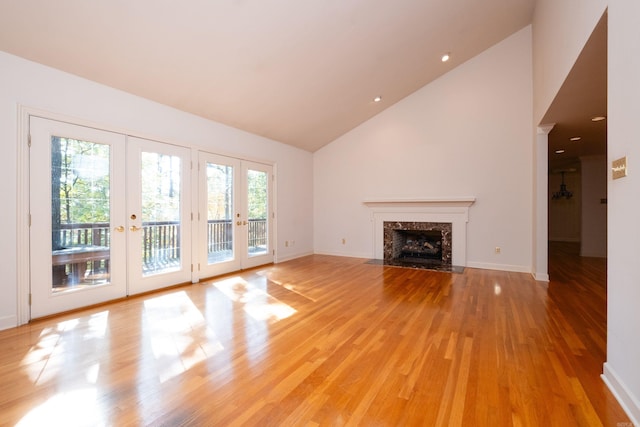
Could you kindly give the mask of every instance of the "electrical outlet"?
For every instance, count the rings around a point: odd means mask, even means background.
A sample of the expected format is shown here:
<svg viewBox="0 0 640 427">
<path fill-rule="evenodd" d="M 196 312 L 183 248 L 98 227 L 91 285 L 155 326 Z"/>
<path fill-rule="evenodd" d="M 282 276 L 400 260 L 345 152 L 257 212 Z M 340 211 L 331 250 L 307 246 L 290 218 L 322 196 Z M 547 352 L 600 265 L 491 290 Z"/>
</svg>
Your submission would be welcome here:
<svg viewBox="0 0 640 427">
<path fill-rule="evenodd" d="M 496 254 L 500 254 L 501 252 L 501 248 L 499 247 L 495 247 L 495 252 Z"/>
<path fill-rule="evenodd" d="M 285 241 L 285 247 L 289 247 L 289 241 Z"/>
<path fill-rule="evenodd" d="M 292 240 L 290 243 L 290 244 L 292 247 L 295 246 L 295 240 Z"/>
<path fill-rule="evenodd" d="M 345 245 L 346 243 L 346 238 L 342 238 L 342 244 Z"/>
</svg>

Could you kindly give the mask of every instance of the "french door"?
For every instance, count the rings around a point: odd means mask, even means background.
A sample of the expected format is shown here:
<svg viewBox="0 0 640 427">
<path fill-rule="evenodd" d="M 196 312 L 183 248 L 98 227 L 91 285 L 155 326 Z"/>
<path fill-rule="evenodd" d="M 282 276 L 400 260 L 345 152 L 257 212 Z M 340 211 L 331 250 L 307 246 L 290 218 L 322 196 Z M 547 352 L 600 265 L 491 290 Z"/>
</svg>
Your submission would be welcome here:
<svg viewBox="0 0 640 427">
<path fill-rule="evenodd" d="M 273 262 L 273 251 L 272 166 L 201 152 L 199 156 L 199 261 L 199 277 L 209 277 Z"/>
<path fill-rule="evenodd" d="M 30 122 L 31 145 L 30 152 L 30 272 L 31 317 L 39 317 L 122 297 L 127 293 L 126 273 L 125 190 L 126 185 L 124 167 L 126 137 L 122 135 L 45 119 L 31 117 Z"/>
<path fill-rule="evenodd" d="M 30 285 L 32 318 L 69 310 L 191 280 L 190 156 L 189 149 L 104 131 L 36 117 L 30 117 Z"/>
<path fill-rule="evenodd" d="M 175 284 L 191 281 L 191 219 L 190 150 L 186 148 L 133 137 L 128 137 L 127 152 L 127 238 L 129 295 L 153 290 Z"/>
</svg>

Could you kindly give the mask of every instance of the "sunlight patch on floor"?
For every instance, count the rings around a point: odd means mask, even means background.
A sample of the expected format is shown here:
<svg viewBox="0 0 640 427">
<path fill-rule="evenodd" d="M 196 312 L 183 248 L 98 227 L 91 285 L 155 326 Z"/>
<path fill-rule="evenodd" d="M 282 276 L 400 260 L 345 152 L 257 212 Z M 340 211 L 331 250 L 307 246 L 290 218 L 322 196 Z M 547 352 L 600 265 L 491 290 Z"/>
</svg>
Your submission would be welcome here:
<svg viewBox="0 0 640 427">
<path fill-rule="evenodd" d="M 155 360 L 159 378 L 162 383 L 186 371 L 194 366 L 224 349 L 214 332 L 208 325 L 203 315 L 184 291 L 183 291 L 146 299 L 144 303 L 145 308 L 143 340 L 149 343 Z"/>
<path fill-rule="evenodd" d="M 263 290 L 246 281 L 240 277 L 233 277 L 212 283 L 213 285 L 225 295 L 233 301 L 244 304 L 244 311 L 256 320 L 272 323 L 282 320 L 291 316 L 297 312 L 294 308 L 272 296 Z"/>
<path fill-rule="evenodd" d="M 65 350 L 69 350 L 70 346 L 65 340 L 65 333 L 70 332 L 86 323 L 88 324 L 87 331 L 83 336 L 83 341 L 100 340 L 105 337 L 108 323 L 109 311 L 104 311 L 87 316 L 70 319 L 59 322 L 53 327 L 44 328 L 41 332 L 37 343 L 32 346 L 22 360 L 21 364 L 30 379 L 35 384 L 41 384 L 56 377 L 65 364 Z M 87 378 L 97 377 L 94 366 L 91 371 L 87 373 Z"/>
<path fill-rule="evenodd" d="M 16 425 L 16 427 L 33 427 L 57 425 L 68 427 L 83 426 L 101 426 L 106 425 L 101 408 L 97 401 L 97 394 L 95 388 L 88 388 L 58 393 L 43 403 L 28 412 Z"/>
<path fill-rule="evenodd" d="M 317 302 L 317 300 L 310 297 L 299 289 L 296 285 L 290 283 L 286 283 L 274 277 L 274 274 L 268 270 L 264 270 L 262 271 L 258 271 L 257 274 L 264 277 L 271 282 L 288 290 L 313 302 Z"/>
</svg>

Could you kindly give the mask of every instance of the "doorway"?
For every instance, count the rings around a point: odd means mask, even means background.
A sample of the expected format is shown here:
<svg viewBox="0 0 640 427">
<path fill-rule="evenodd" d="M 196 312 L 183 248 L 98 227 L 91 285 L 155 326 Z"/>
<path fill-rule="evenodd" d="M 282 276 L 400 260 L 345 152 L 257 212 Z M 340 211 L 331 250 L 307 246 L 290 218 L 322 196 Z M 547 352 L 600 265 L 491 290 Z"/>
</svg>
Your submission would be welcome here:
<svg viewBox="0 0 640 427">
<path fill-rule="evenodd" d="M 273 262 L 273 166 L 205 153 L 184 147 L 44 118 L 31 116 L 29 124 L 30 139 L 29 158 L 29 272 L 30 319 L 45 316 L 216 275 Z M 193 163 L 204 166 L 197 182 L 191 183 Z"/>
<path fill-rule="evenodd" d="M 273 262 L 274 256 L 273 243 L 273 175 L 272 166 L 208 153 L 202 151 L 199 155 L 198 169 L 199 173 L 199 213 L 200 217 L 199 242 L 199 273 L 201 277 L 209 277 Z"/>
<path fill-rule="evenodd" d="M 605 12 L 596 25 L 573 66 L 541 121 L 552 126 L 542 126 L 548 135 L 548 144 L 537 160 L 539 190 L 538 195 L 538 205 L 546 207 L 545 211 L 540 213 L 539 220 L 548 220 L 548 234 L 539 237 L 538 257 L 548 248 L 548 241 L 579 242 L 581 256 L 606 257 L 607 156 L 607 13 Z"/>
</svg>

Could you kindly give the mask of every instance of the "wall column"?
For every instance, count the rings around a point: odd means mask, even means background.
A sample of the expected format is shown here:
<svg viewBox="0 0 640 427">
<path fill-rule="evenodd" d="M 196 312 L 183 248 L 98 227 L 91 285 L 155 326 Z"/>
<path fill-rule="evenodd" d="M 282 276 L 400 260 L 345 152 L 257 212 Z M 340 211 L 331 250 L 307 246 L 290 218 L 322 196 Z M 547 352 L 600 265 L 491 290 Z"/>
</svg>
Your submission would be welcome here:
<svg viewBox="0 0 640 427">
<path fill-rule="evenodd" d="M 538 126 L 534 151 L 535 172 L 534 181 L 534 210 L 533 215 L 534 219 L 533 230 L 533 273 L 535 280 L 542 281 L 549 281 L 548 268 L 548 134 L 556 124 Z"/>
</svg>

